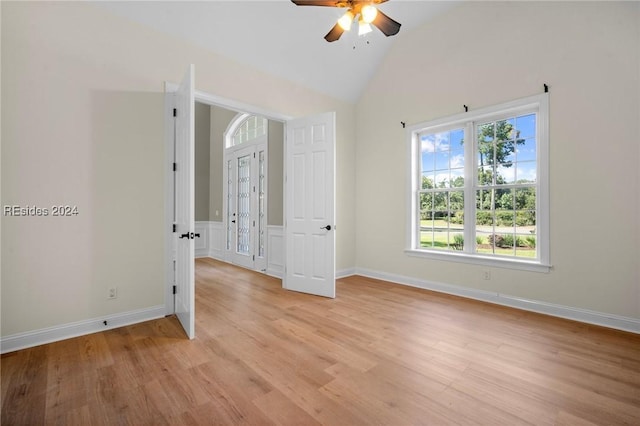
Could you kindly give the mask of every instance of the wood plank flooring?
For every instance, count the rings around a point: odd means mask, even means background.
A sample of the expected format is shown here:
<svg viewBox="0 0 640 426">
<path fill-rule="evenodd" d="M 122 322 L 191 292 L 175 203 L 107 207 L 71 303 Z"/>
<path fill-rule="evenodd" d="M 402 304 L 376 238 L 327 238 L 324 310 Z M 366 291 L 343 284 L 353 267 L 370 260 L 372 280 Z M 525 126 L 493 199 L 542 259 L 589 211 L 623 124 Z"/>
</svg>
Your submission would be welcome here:
<svg viewBox="0 0 640 426">
<path fill-rule="evenodd" d="M 188 341 L 174 316 L 7 354 L 1 358 L 2 425 L 199 425 L 365 425 L 470 424 L 497 425 L 640 425 L 640 336 L 359 277 L 338 280 L 336 300 L 283 291 L 279 280 L 208 259 L 197 261 L 196 340 Z"/>
</svg>

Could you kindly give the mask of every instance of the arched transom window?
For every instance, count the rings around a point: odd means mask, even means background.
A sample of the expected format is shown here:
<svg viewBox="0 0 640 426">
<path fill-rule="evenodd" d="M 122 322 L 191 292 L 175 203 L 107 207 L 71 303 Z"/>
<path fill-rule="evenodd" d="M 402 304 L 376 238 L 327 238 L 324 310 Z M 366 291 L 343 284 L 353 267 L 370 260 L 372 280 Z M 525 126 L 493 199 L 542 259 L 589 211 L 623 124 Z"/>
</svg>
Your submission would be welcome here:
<svg viewBox="0 0 640 426">
<path fill-rule="evenodd" d="M 233 130 L 231 138 L 227 138 L 227 148 L 238 146 L 245 143 L 266 136 L 268 127 L 266 118 L 248 114 L 244 114 L 234 120 L 235 130 Z"/>
</svg>

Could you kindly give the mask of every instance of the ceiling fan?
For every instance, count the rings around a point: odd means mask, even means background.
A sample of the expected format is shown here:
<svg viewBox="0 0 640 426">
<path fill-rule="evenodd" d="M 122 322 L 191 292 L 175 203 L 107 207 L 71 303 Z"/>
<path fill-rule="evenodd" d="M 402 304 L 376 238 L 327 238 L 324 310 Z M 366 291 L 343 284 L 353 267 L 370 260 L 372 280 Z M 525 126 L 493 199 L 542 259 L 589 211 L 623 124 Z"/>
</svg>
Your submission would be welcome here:
<svg viewBox="0 0 640 426">
<path fill-rule="evenodd" d="M 345 31 L 349 31 L 354 20 L 358 17 L 358 34 L 363 35 L 372 31 L 371 24 L 378 28 L 387 36 L 391 36 L 396 34 L 400 31 L 401 24 L 389 17 L 379 10 L 375 5 L 386 2 L 388 0 L 290 0 L 295 4 L 299 6 L 315 6 L 347 8 L 347 12 L 343 15 L 325 37 L 325 41 L 332 42 L 338 40 Z"/>
</svg>

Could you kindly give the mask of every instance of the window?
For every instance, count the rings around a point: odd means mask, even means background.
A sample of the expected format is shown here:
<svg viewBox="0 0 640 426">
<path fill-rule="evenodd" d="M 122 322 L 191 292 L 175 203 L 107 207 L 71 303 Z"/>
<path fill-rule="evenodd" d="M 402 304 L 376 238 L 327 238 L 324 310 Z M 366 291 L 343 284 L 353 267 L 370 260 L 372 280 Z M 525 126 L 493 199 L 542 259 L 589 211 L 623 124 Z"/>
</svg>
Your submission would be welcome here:
<svg viewBox="0 0 640 426">
<path fill-rule="evenodd" d="M 226 145 L 227 148 L 240 145 L 253 140 L 257 139 L 266 135 L 268 127 L 268 121 L 266 118 L 248 114 L 244 114 L 234 120 L 233 127 L 229 133 L 233 135 L 227 140 Z"/>
<path fill-rule="evenodd" d="M 410 196 L 408 242 L 408 254 L 457 261 L 532 270 L 549 271 L 548 202 L 548 94 L 544 94 L 412 126 L 408 130 L 410 153 Z"/>
</svg>

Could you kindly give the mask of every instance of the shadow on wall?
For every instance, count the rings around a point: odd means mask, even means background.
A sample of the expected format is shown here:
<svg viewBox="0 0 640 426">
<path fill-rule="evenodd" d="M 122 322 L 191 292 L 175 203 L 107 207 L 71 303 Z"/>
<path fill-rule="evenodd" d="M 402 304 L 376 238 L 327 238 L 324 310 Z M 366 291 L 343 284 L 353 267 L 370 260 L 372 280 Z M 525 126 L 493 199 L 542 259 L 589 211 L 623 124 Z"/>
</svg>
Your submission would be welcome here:
<svg viewBox="0 0 640 426">
<path fill-rule="evenodd" d="M 91 311 L 95 316 L 129 311 L 163 304 L 164 275 L 163 270 L 164 236 L 163 232 L 164 216 L 164 93 L 101 91 L 93 91 L 91 100 L 92 140 L 92 152 L 90 176 L 92 225 L 91 254 L 92 267 L 90 296 L 92 304 Z M 109 300 L 108 296 L 110 288 L 117 288 L 117 298 Z"/>
</svg>

